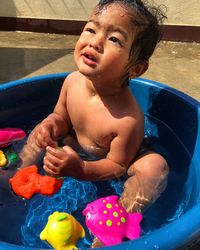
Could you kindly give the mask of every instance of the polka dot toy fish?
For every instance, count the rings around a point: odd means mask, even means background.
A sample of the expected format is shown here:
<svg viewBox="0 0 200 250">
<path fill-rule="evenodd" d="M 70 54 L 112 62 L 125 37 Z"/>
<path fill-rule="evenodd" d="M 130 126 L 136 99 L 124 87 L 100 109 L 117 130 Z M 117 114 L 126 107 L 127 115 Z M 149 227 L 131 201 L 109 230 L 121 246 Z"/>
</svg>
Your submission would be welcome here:
<svg viewBox="0 0 200 250">
<path fill-rule="evenodd" d="M 123 239 L 127 238 L 132 240 L 139 237 L 141 232 L 140 223 L 142 219 L 142 215 L 139 213 L 127 213 L 125 209 L 118 203 L 118 197 L 114 195 L 98 199 L 88 204 L 84 210 L 82 211 L 85 216 L 86 224 L 88 228 L 104 245 L 108 246 L 121 243 Z"/>
</svg>

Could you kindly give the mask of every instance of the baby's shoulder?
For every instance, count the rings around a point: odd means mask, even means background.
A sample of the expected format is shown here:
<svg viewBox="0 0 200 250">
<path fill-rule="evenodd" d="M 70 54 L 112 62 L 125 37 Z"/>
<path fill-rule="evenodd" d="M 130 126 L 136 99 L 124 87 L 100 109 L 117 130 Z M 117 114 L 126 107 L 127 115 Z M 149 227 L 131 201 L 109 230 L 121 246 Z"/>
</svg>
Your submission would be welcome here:
<svg viewBox="0 0 200 250">
<path fill-rule="evenodd" d="M 73 88 L 82 81 L 83 76 L 79 73 L 81 72 L 75 71 L 73 72 L 68 74 L 64 81 L 63 85 L 65 89 L 66 88 L 69 89 L 69 88 Z"/>
<path fill-rule="evenodd" d="M 74 81 L 81 80 L 83 76 L 82 75 L 79 71 L 75 71 L 70 73 L 69 73 L 65 79 L 65 81 L 72 82 L 70 81 Z"/>
<path fill-rule="evenodd" d="M 141 127 L 144 122 L 144 114 L 142 110 L 134 96 L 130 95 L 132 96 L 127 96 L 126 102 L 125 100 L 124 102 L 125 104 L 122 110 L 121 111 L 121 116 L 123 118 L 118 120 L 120 121 L 122 126 L 120 127 L 125 127 L 131 129 L 131 130 L 136 127 Z"/>
</svg>

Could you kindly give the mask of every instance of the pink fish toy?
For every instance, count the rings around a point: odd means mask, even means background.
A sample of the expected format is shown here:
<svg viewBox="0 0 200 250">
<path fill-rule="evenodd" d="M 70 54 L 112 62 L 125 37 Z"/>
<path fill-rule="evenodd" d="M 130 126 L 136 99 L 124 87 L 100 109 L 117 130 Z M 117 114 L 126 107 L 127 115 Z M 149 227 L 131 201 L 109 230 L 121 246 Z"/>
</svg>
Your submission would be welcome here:
<svg viewBox="0 0 200 250">
<path fill-rule="evenodd" d="M 4 129 L 0 129 L 0 148 L 9 146 L 11 144 L 16 141 L 22 140 L 26 135 L 26 134 L 22 129 L 16 128 L 2 128 Z"/>
<path fill-rule="evenodd" d="M 125 209 L 118 202 L 118 197 L 114 195 L 112 196 L 104 197 L 96 200 L 88 204 L 83 211 L 83 215 L 85 215 L 86 224 L 89 230 L 106 246 L 122 243 L 120 242 L 127 238 L 131 240 L 135 239 L 139 237 L 141 232 L 140 223 L 142 219 L 142 215 L 139 213 L 127 213 Z"/>
</svg>

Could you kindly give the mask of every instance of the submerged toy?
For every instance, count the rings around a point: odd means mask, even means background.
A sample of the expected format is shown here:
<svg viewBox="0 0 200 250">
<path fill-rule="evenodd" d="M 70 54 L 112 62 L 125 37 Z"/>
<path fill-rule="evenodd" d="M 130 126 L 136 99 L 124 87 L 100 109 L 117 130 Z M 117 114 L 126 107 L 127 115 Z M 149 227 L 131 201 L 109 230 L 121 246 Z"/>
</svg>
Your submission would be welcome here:
<svg viewBox="0 0 200 250">
<path fill-rule="evenodd" d="M 59 250 L 66 250 L 77 249 L 76 244 L 79 239 L 85 237 L 85 232 L 83 228 L 79 222 L 71 215 L 67 213 L 61 212 L 61 213 L 56 211 L 51 215 L 48 217 L 48 221 L 45 227 L 41 233 L 40 235 L 40 239 L 42 240 L 46 240 L 54 249 Z"/>
<path fill-rule="evenodd" d="M 83 211 L 83 213 L 86 217 L 86 224 L 88 228 L 103 244 L 107 246 L 121 243 L 123 239 L 127 238 L 132 240 L 138 238 L 140 235 L 141 228 L 140 227 L 140 223 L 142 219 L 142 215 L 139 213 L 127 213 L 125 209 L 118 203 L 118 197 L 113 195 L 113 196 L 104 197 L 89 203 Z"/>
<path fill-rule="evenodd" d="M 16 152 L 12 150 L 8 150 L 4 152 L 1 149 L 0 151 L 0 167 L 4 168 L 2 169 L 7 169 L 17 165 L 17 164 L 20 160 L 20 159 Z"/>
<path fill-rule="evenodd" d="M 22 140 L 26 135 L 26 134 L 22 129 L 14 128 L 3 128 L 5 129 L 0 129 L 0 148 L 9 146 L 12 143 L 16 141 Z"/>
<path fill-rule="evenodd" d="M 62 185 L 63 180 L 61 179 L 57 179 L 53 177 L 47 176 L 45 176 L 38 174 L 38 167 L 35 165 L 31 165 L 33 166 L 26 167 L 19 170 L 16 173 L 13 177 L 9 179 L 9 183 L 10 183 L 14 192 L 18 195 L 23 197 L 24 198 L 28 199 L 32 197 L 35 193 L 39 193 L 45 195 L 52 195 L 59 190 Z"/>
</svg>

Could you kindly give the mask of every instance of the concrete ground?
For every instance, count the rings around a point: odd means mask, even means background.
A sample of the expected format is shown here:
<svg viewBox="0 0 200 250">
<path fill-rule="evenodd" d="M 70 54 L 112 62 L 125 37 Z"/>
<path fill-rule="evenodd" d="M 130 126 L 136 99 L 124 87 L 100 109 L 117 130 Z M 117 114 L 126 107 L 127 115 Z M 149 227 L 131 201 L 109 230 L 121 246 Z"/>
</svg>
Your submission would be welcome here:
<svg viewBox="0 0 200 250">
<path fill-rule="evenodd" d="M 45 74 L 69 71 L 73 71 L 75 67 L 73 59 L 73 52 L 74 46 L 77 40 L 77 36 L 72 36 L 53 34 L 32 33 L 24 32 L 0 32 L 0 83 L 6 82 L 22 78 Z M 200 101 L 200 43 L 194 43 L 161 42 L 157 48 L 153 56 L 150 61 L 150 66 L 148 72 L 141 77 L 161 82 L 173 87 L 191 96 Z"/>
</svg>

